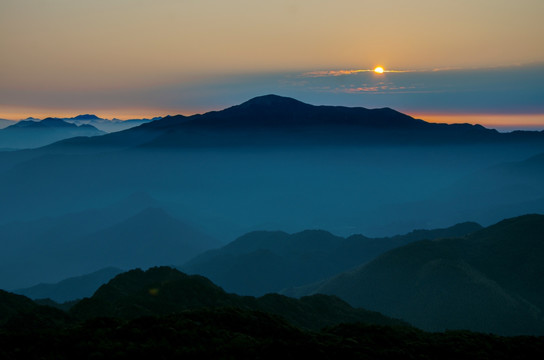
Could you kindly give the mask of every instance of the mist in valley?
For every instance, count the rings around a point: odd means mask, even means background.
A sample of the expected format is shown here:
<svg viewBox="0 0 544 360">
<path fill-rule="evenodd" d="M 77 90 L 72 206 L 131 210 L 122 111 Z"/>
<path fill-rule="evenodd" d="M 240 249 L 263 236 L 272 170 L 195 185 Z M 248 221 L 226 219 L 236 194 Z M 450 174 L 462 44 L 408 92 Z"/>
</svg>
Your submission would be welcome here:
<svg viewBox="0 0 544 360">
<path fill-rule="evenodd" d="M 281 230 L 291 233 L 309 229 L 324 229 L 342 237 L 357 234 L 374 237 L 401 234 L 416 229 L 430 229 L 449 226 L 466 221 L 475 221 L 485 226 L 509 216 L 542 210 L 544 193 L 542 160 L 529 165 L 530 174 L 519 173 L 519 165 L 539 149 L 534 146 L 513 146 L 489 145 L 401 146 L 253 147 L 188 149 L 130 149 L 84 153 L 46 151 L 36 154 L 17 154 L 23 159 L 3 162 L 0 184 L 3 252 L 1 286 L 7 288 L 31 286 L 39 282 L 59 281 L 66 277 L 90 272 L 109 266 L 128 268 L 156 265 L 180 265 L 199 253 L 180 246 L 164 251 L 170 255 L 150 258 L 149 249 L 164 245 L 163 238 L 178 236 L 178 242 L 201 242 L 194 249 L 201 251 L 227 243 L 248 232 L 256 230 Z M 119 222 L 127 221 L 146 209 L 160 209 L 163 216 L 173 219 L 192 229 L 190 234 L 166 234 L 163 223 L 149 219 L 146 239 L 136 239 L 142 232 L 130 233 L 135 238 L 119 240 L 119 246 L 106 247 L 95 254 L 89 241 Z M 138 251 L 130 248 L 137 241 L 148 243 Z M 7 269 L 18 268 L 15 275 Z M 499 168 L 502 176 L 495 176 Z"/>
</svg>

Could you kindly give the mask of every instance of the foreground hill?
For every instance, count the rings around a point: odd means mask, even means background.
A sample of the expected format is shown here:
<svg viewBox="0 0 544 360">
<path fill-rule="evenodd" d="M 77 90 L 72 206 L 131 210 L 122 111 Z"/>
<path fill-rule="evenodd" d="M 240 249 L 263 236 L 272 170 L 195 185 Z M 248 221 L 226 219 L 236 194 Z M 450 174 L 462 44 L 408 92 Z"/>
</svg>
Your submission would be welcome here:
<svg viewBox="0 0 544 360">
<path fill-rule="evenodd" d="M 328 232 L 317 230 L 309 230 L 289 235 L 284 232 L 260 231 L 246 234 L 219 249 L 207 251 L 180 267 L 182 271 L 205 276 L 229 291 L 239 294 L 258 296 L 270 292 L 277 292 L 287 287 L 298 286 L 324 279 L 371 260 L 387 250 L 419 240 L 461 236 L 482 229 L 477 223 L 463 223 L 445 229 L 425 230 L 418 230 L 410 233 L 389 238 L 370 238 L 360 235 L 354 235 L 346 238 L 335 236 Z"/>
<path fill-rule="evenodd" d="M 21 312 L 25 312 L 34 310 L 38 305 L 28 298 L 24 296 L 10 293 L 0 289 L 0 325 L 2 325 L 11 317 Z"/>
<path fill-rule="evenodd" d="M 0 357 L 8 359 L 59 359 L 90 358 L 127 359 L 131 358 L 248 359 L 297 359 L 304 357 L 319 359 L 341 358 L 374 359 L 415 358 L 468 359 L 534 359 L 544 357 L 544 338 L 528 337 L 515 337 L 509 338 L 466 332 L 427 333 L 377 314 L 351 308 L 337 299 L 326 296 L 314 296 L 301 301 L 280 296 L 269 296 L 257 299 L 230 296 L 204 278 L 185 275 L 169 268 L 154 268 L 144 273 L 138 270 L 119 275 L 102 288 L 91 298 L 73 308 L 72 317 L 57 309 L 36 305 L 24 297 L 0 292 Z M 362 314 L 368 322 L 346 323 L 313 330 L 301 324 L 321 326 L 333 317 L 353 320 Z M 93 312 L 99 315 L 82 322 L 73 316 L 86 316 Z M 373 325 L 376 321 L 385 321 L 395 326 Z M 105 313 L 118 315 L 104 318 Z M 143 318 L 138 313 L 148 313 Z M 11 308 L 9 313 L 1 310 Z M 282 311 L 284 317 L 276 315 Z"/>
<path fill-rule="evenodd" d="M 168 316 L 139 318 L 130 321 L 104 318 L 91 320 L 73 328 L 54 330 L 0 331 L 0 357 L 8 359 L 85 359 L 90 358 L 125 359 L 143 358 L 166 359 L 298 359 L 302 358 L 321 359 L 341 358 L 346 359 L 494 359 L 500 360 L 525 359 L 538 359 L 544 357 L 544 338 L 526 337 L 509 338 L 466 332 L 427 333 L 413 328 L 401 327 L 387 327 L 364 324 L 344 324 L 317 331 L 304 331 L 275 316 L 261 312 L 241 309 L 222 308 L 194 310 Z"/>
<path fill-rule="evenodd" d="M 416 242 L 387 252 L 373 261 L 355 270 L 347 272 L 328 280 L 299 290 L 299 294 L 310 294 L 319 293 L 336 295 L 353 305 L 379 311 L 390 316 L 401 318 L 426 330 L 462 329 L 503 334 L 544 334 L 544 289 L 539 285 L 544 275 L 544 215 L 528 215 L 502 221 L 497 224 L 471 234 L 463 238 Z"/>
<path fill-rule="evenodd" d="M 227 293 L 204 277 L 194 275 L 190 276 L 168 267 L 157 267 L 146 271 L 134 270 L 119 275 L 98 289 L 93 296 L 78 303 L 70 310 L 70 314 L 79 319 L 88 319 L 104 316 L 131 319 L 143 316 L 160 316 L 192 309 L 203 308 L 232 307 L 262 311 L 282 316 L 297 326 L 316 329 L 341 322 L 355 322 L 359 321 L 384 325 L 401 325 L 406 323 L 384 317 L 377 313 L 353 308 L 344 302 L 334 297 L 320 295 L 302 298 L 298 300 L 280 295 L 270 294 L 259 298 L 245 297 Z"/>
</svg>

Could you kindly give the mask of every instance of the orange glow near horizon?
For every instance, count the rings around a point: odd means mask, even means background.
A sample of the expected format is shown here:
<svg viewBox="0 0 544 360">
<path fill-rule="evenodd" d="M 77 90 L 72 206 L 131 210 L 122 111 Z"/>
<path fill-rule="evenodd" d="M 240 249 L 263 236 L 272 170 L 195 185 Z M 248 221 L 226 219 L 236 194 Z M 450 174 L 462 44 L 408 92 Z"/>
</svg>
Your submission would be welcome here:
<svg viewBox="0 0 544 360">
<path fill-rule="evenodd" d="M 544 114 L 450 114 L 428 113 L 408 113 L 409 115 L 415 118 L 423 120 L 428 122 L 452 124 L 457 123 L 461 123 L 478 124 L 488 128 L 492 128 L 508 130 L 523 129 L 540 130 L 544 130 Z"/>
<path fill-rule="evenodd" d="M 382 74 L 384 72 L 384 68 L 380 66 L 374 68 L 374 72 L 378 74 Z"/>
<path fill-rule="evenodd" d="M 31 117 L 42 119 L 48 117 L 69 118 L 84 114 L 93 114 L 101 118 L 110 119 L 114 118 L 124 120 L 159 117 L 164 116 L 182 114 L 186 116 L 220 109 L 205 108 L 183 109 L 132 108 L 120 109 L 86 109 L 82 110 L 66 109 L 40 108 L 13 108 L 0 106 L 0 119 L 13 120 L 17 121 Z M 506 129 L 523 129 L 544 130 L 544 114 L 463 114 L 429 113 L 409 111 L 401 111 L 415 118 L 429 122 L 454 124 L 459 123 L 479 124 L 489 128 Z"/>
</svg>

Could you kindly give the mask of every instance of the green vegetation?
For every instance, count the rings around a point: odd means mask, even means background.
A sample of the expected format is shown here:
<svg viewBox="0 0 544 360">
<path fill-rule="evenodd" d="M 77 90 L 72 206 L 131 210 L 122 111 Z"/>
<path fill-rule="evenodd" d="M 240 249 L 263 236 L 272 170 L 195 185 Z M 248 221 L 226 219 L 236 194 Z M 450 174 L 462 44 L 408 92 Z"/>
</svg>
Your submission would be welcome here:
<svg viewBox="0 0 544 360">
<path fill-rule="evenodd" d="M 530 359 L 544 357 L 544 337 L 504 337 L 462 331 L 439 333 L 429 333 L 416 329 L 401 321 L 388 318 L 378 313 L 353 308 L 338 298 L 324 295 L 308 296 L 299 300 L 275 294 L 269 294 L 259 298 L 239 296 L 227 293 L 204 277 L 187 275 L 168 267 L 156 267 L 147 271 L 135 270 L 120 274 L 103 286 L 90 298 L 80 301 L 67 312 L 48 306 L 37 305 L 27 298 L 5 292 L 0 293 L 0 359 L 130 359 L 146 357 L 156 359 L 186 358 L 191 359 L 293 359 L 303 356 L 318 359 L 343 358 L 352 359 Z"/>
<path fill-rule="evenodd" d="M 544 338 L 526 337 L 508 338 L 468 332 L 428 333 L 408 327 L 391 327 L 363 324 L 345 324 L 316 331 L 300 330 L 279 317 L 261 312 L 234 308 L 217 308 L 186 311 L 182 313 L 159 317 L 142 317 L 131 320 L 108 318 L 96 318 L 77 325 L 58 330 L 39 328 L 28 331 L 0 331 L 0 359 L 128 359 L 141 358 L 164 359 L 182 358 L 197 359 L 293 359 L 303 357 L 318 359 L 474 359 L 528 359 L 541 358 L 544 354 Z"/>
</svg>

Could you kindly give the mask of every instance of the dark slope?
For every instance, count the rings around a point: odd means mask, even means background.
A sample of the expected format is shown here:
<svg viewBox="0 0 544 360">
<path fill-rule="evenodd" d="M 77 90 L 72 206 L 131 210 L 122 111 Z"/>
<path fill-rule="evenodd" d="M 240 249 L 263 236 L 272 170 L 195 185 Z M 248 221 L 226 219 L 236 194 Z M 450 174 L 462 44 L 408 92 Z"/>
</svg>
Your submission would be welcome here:
<svg viewBox="0 0 544 360">
<path fill-rule="evenodd" d="M 91 296 L 100 286 L 106 283 L 115 276 L 124 271 L 117 268 L 109 267 L 84 275 L 66 279 L 54 284 L 39 284 L 28 288 L 13 290 L 14 293 L 26 296 L 32 299 L 50 299 L 58 303 L 62 303 Z"/>
<path fill-rule="evenodd" d="M 438 330 L 455 328 L 503 334 L 544 333 L 544 290 L 539 285 L 544 275 L 544 215 L 528 215 L 506 220 L 463 238 L 416 242 L 388 252 L 368 264 L 314 286 L 306 288 L 304 293 L 321 293 L 337 295 L 354 306 L 360 306 L 404 319 L 423 329 Z"/>
<path fill-rule="evenodd" d="M 17 314 L 21 312 L 27 312 L 33 310 L 39 306 L 28 298 L 24 296 L 14 294 L 0 289 L 0 325 L 3 325 L 8 319 Z"/>
<path fill-rule="evenodd" d="M 167 123 L 163 120 L 150 124 L 146 124 L 147 128 L 169 130 L 144 146 L 149 147 L 168 147 L 279 146 L 336 145 L 346 146 L 376 144 L 434 143 L 445 141 L 453 142 L 494 141 L 499 134 L 495 131 L 465 124 L 450 126 L 426 123 L 388 108 L 378 109 L 352 108 L 336 106 L 313 106 L 294 99 L 272 95 L 267 95 L 254 98 L 242 104 L 220 111 L 180 118 L 174 117 L 170 118 Z"/>
<path fill-rule="evenodd" d="M 39 121 L 20 121 L 4 129 L 0 130 L 0 148 L 24 149 L 41 147 L 64 139 L 80 136 L 90 137 L 104 134 L 104 132 L 99 130 L 91 125 L 84 124 L 79 126 L 71 123 L 66 122 L 60 119 L 50 118 Z"/>
<path fill-rule="evenodd" d="M 406 323 L 384 317 L 376 313 L 352 308 L 344 302 L 334 297 L 319 295 L 298 300 L 275 294 L 270 294 L 260 298 L 244 297 L 227 293 L 207 279 L 196 275 L 190 276 L 168 267 L 156 267 L 146 271 L 134 270 L 119 275 L 98 289 L 93 296 L 78 303 L 70 310 L 70 314 L 81 319 L 88 319 L 99 316 L 115 317 L 131 319 L 143 316 L 161 316 L 193 309 L 204 308 L 233 307 L 261 311 L 282 316 L 295 325 L 315 329 L 342 322 L 353 322 L 357 321 L 385 325 L 406 325 Z"/>
<path fill-rule="evenodd" d="M 418 230 L 405 235 L 388 238 L 368 238 L 361 235 L 356 235 L 346 238 L 335 236 L 326 231 L 310 230 L 290 235 L 286 233 L 261 231 L 249 233 L 217 250 L 212 250 L 200 255 L 180 268 L 184 271 L 205 276 L 231 292 L 250 295 L 262 295 L 269 292 L 276 292 L 285 288 L 315 282 L 369 261 L 385 251 L 417 240 L 438 238 L 452 236 L 462 236 L 480 229 L 480 225 L 473 223 L 462 223 L 446 229 L 426 230 Z"/>
<path fill-rule="evenodd" d="M 10 331 L 22 333 L 36 331 L 42 332 L 55 329 L 56 330 L 61 328 L 70 322 L 70 317 L 64 312 L 58 309 L 47 306 L 38 305 L 27 297 L 0 290 L 0 339 L 2 339 L 4 334 Z M 0 358 L 5 358 L 9 359 L 13 357 L 3 357 L 0 349 Z M 0 348 L 7 348 L 7 344 L 1 344 Z"/>
<path fill-rule="evenodd" d="M 409 116 L 388 108 L 378 109 L 353 108 L 336 106 L 316 106 L 307 104 L 294 99 L 275 95 L 266 95 L 251 99 L 239 105 L 233 106 L 221 111 L 216 111 L 190 117 L 188 121 L 182 122 L 185 127 L 198 126 L 211 129 L 219 128 L 223 130 L 252 128 L 254 129 L 265 128 L 269 129 L 276 128 L 334 126 L 360 126 L 364 128 L 421 128 L 426 122 L 414 119 Z M 168 128 L 172 129 L 181 126 L 179 122 L 172 122 Z M 162 125 L 162 121 L 146 126 L 154 128 Z"/>
<path fill-rule="evenodd" d="M 96 115 L 90 114 L 83 114 L 70 118 L 62 119 L 67 122 L 72 123 L 78 125 L 83 125 L 87 124 L 95 127 L 100 130 L 108 133 L 120 131 L 132 128 L 140 125 L 146 123 L 159 119 L 160 118 L 146 119 L 138 119 L 122 120 L 114 119 L 110 120 L 97 117 Z"/>
</svg>

